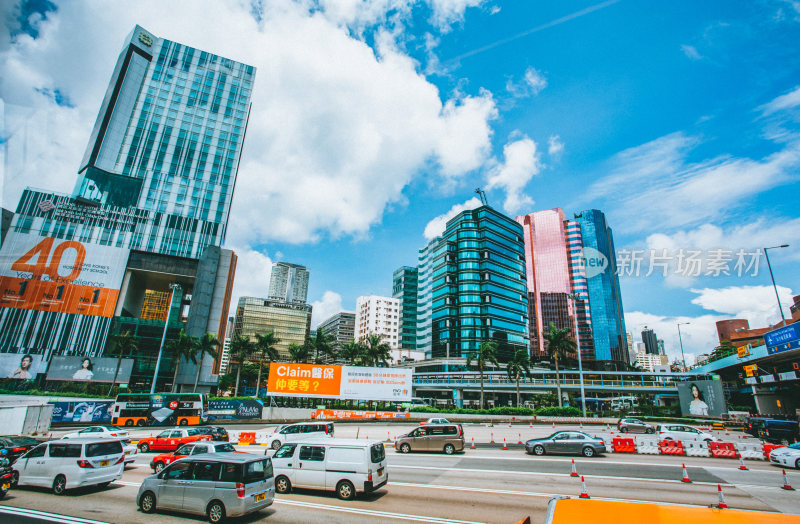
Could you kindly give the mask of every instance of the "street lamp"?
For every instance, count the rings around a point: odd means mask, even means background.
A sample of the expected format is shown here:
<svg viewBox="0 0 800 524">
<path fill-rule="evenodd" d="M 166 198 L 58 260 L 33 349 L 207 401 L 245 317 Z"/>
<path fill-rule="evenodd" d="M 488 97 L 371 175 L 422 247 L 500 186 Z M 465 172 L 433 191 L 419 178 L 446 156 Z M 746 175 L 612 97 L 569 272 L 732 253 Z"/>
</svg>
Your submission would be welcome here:
<svg viewBox="0 0 800 524">
<path fill-rule="evenodd" d="M 582 361 L 579 332 L 577 318 L 577 314 L 578 310 L 577 305 L 577 298 L 574 294 L 568 293 L 568 295 L 573 301 L 575 323 L 576 341 L 579 370 L 579 376 L 581 396 L 582 414 L 583 418 L 586 418 L 586 406 L 585 397 L 584 380 L 582 368 Z M 561 399 L 559 399 L 559 404 L 561 403 Z"/>
<path fill-rule="evenodd" d="M 680 328 L 681 325 L 685 325 L 690 324 L 690 322 L 686 322 L 680 323 L 681 322 L 677 323 L 680 345 L 682 357 L 684 372 L 688 371 L 685 360 L 685 356 L 682 342 L 682 338 Z"/>
<path fill-rule="evenodd" d="M 789 247 L 788 243 L 783 245 L 768 247 L 763 248 L 767 262 L 771 278 L 778 303 L 779 309 L 781 315 L 782 321 L 783 326 L 786 326 L 786 322 L 779 296 L 777 288 L 768 255 L 767 251 L 770 249 L 776 249 Z"/>
<path fill-rule="evenodd" d="M 152 382 L 150 392 L 151 395 L 155 393 L 157 378 L 164 345 L 167 332 L 175 289 L 179 289 L 180 285 L 176 283 L 169 283 L 170 291 L 170 299 L 168 305 L 168 312 L 160 345 Z"/>
</svg>

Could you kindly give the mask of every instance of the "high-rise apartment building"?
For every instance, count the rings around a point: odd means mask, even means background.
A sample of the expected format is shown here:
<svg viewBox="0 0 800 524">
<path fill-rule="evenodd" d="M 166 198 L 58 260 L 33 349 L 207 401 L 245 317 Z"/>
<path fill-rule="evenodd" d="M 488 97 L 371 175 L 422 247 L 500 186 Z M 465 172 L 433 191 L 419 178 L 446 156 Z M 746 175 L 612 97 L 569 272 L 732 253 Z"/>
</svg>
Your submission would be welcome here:
<svg viewBox="0 0 800 524">
<path fill-rule="evenodd" d="M 225 332 L 225 336 L 222 340 L 222 350 L 220 356 L 220 360 L 219 373 L 222 374 L 226 373 L 230 363 L 230 348 L 235 326 L 235 317 L 229 316 L 227 322 Z"/>
<path fill-rule="evenodd" d="M 420 251 L 420 302 L 430 296 L 430 320 L 430 355 L 434 358 L 465 358 L 476 351 L 482 342 L 493 341 L 498 344 L 498 357 L 503 361 L 510 359 L 516 349 L 528 347 L 527 300 L 525 293 L 525 273 L 521 225 L 486 205 L 476 209 L 464 211 L 447 222 L 444 233 Z M 419 328 L 426 331 L 427 325 L 422 323 Z M 418 311 L 422 317 L 423 305 Z M 418 340 L 425 338 L 425 332 Z"/>
<path fill-rule="evenodd" d="M 393 276 L 393 298 L 399 299 L 401 306 L 400 347 L 411 350 L 415 350 L 417 346 L 417 326 L 418 276 L 419 272 L 417 267 L 404 266 L 394 271 Z"/>
<path fill-rule="evenodd" d="M 271 300 L 281 300 L 288 303 L 305 304 L 307 300 L 307 294 L 309 278 L 309 274 L 306 267 L 299 265 L 282 262 L 277 262 L 273 264 L 270 277 L 268 298 Z"/>
<path fill-rule="evenodd" d="M 351 312 L 341 311 L 326 319 L 318 325 L 317 330 L 323 329 L 326 334 L 331 335 L 335 338 L 335 343 L 341 347 L 347 344 L 355 339 L 355 312 Z"/>
<path fill-rule="evenodd" d="M 658 348 L 657 337 L 653 329 L 647 328 L 646 325 L 641 333 L 642 341 L 645 346 L 645 351 L 646 353 L 655 355 L 659 354 Z"/>
<path fill-rule="evenodd" d="M 400 313 L 400 300 L 395 298 L 371 295 L 357 297 L 354 335 L 356 340 L 360 340 L 369 335 L 378 335 L 384 337 L 384 341 L 393 349 L 397 349 L 399 345 Z"/>
<path fill-rule="evenodd" d="M 175 338 L 181 328 L 193 336 L 224 331 L 237 259 L 233 251 L 222 249 L 249 111 L 255 71 L 253 67 L 156 36 L 135 25 L 119 56 L 81 163 L 72 195 L 28 188 L 23 192 L 0 254 L 0 286 L 4 291 L 0 304 L 0 348 L 4 351 L 42 354 L 46 361 L 53 355 L 103 355 L 108 335 L 130 330 L 140 341 L 131 387 L 149 387 L 157 353 L 168 316 L 167 340 Z M 215 384 L 219 363 L 204 356 L 200 378 L 201 388 Z M 158 388 L 169 387 L 176 362 L 170 363 L 168 354 L 160 369 Z M 194 385 L 197 367 L 184 362 L 178 383 Z M 29 272 L 14 271 L 10 266 L 31 263 Z"/>
<path fill-rule="evenodd" d="M 309 339 L 312 310 L 312 306 L 305 304 L 294 304 L 279 300 L 270 300 L 252 297 L 240 297 L 236 312 L 234 333 L 247 338 L 251 341 L 255 341 L 255 335 L 272 332 L 280 340 L 275 346 L 279 354 L 279 359 L 284 360 L 289 358 L 289 344 L 295 344 L 301 346 Z"/>
<path fill-rule="evenodd" d="M 416 342 L 418 350 L 423 351 L 426 359 L 432 358 L 432 305 L 433 265 L 434 254 L 441 238 L 437 237 L 418 251 L 418 281 L 417 304 L 417 327 Z"/>
</svg>

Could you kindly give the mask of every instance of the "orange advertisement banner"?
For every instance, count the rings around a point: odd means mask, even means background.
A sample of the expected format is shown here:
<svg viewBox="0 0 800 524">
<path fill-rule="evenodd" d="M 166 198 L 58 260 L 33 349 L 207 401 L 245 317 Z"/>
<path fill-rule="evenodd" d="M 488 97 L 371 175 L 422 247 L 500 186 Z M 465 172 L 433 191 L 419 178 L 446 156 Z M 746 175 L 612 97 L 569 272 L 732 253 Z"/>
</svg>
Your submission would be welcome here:
<svg viewBox="0 0 800 524">
<path fill-rule="evenodd" d="M 4 307 L 75 314 L 80 314 L 107 317 L 113 316 L 119 291 L 115 289 L 86 286 L 46 281 L 0 276 L 0 307 Z"/>
<path fill-rule="evenodd" d="M 274 363 L 270 365 L 267 389 L 269 393 L 282 396 L 315 397 L 325 397 L 338 398 L 341 390 L 341 366 L 286 363 Z"/>
<path fill-rule="evenodd" d="M 334 410 L 327 410 L 319 409 L 314 412 L 313 417 L 318 420 L 333 419 L 391 419 L 410 418 L 410 413 L 373 411 Z"/>
</svg>

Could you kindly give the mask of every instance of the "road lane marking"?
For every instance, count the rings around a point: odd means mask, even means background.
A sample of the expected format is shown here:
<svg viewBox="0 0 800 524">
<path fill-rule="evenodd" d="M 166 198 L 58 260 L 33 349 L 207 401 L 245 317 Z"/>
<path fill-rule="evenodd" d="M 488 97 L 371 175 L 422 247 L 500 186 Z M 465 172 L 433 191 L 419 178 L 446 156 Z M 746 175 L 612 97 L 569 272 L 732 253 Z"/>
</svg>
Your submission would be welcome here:
<svg viewBox="0 0 800 524">
<path fill-rule="evenodd" d="M 570 473 L 553 473 L 522 471 L 498 470 L 467 468 L 447 468 L 435 466 L 389 465 L 388 468 L 432 470 L 456 472 L 475 472 L 480 473 L 513 474 L 539 476 L 543 476 L 570 477 Z M 625 480 L 666 483 L 684 484 L 683 480 L 659 479 L 636 477 L 597 475 L 593 474 L 591 475 L 583 475 L 591 478 L 602 479 Z M 714 482 L 692 481 L 692 485 L 704 485 L 713 486 L 720 485 L 729 487 L 734 485 L 724 482 Z"/>
<path fill-rule="evenodd" d="M 33 518 L 37 518 L 51 522 L 75 524 L 111 524 L 107 522 L 87 519 L 45 512 L 31 509 L 0 505 L 0 513 L 19 516 L 25 516 Z"/>
<path fill-rule="evenodd" d="M 439 524 L 483 524 L 478 522 L 472 521 L 455 520 L 451 518 L 442 518 L 427 516 L 397 513 L 372 510 L 361 508 L 352 508 L 346 507 L 283 499 L 275 498 L 274 503 L 317 509 L 328 511 L 332 511 L 357 514 L 367 516 L 427 522 Z"/>
</svg>

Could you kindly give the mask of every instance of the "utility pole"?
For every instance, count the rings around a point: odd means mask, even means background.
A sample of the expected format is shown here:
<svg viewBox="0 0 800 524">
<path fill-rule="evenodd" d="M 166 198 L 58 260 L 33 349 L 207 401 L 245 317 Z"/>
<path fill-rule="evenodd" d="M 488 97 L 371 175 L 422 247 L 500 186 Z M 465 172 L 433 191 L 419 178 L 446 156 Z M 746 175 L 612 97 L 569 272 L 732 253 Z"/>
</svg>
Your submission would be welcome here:
<svg viewBox="0 0 800 524">
<path fill-rule="evenodd" d="M 784 314 L 778 293 L 778 292 L 768 255 L 767 251 L 770 249 L 774 249 L 785 248 L 789 246 L 787 243 L 782 245 L 763 248 L 767 262 L 771 278 L 778 303 L 780 313 L 782 320 L 782 324 L 785 328 L 786 322 Z"/>
</svg>

